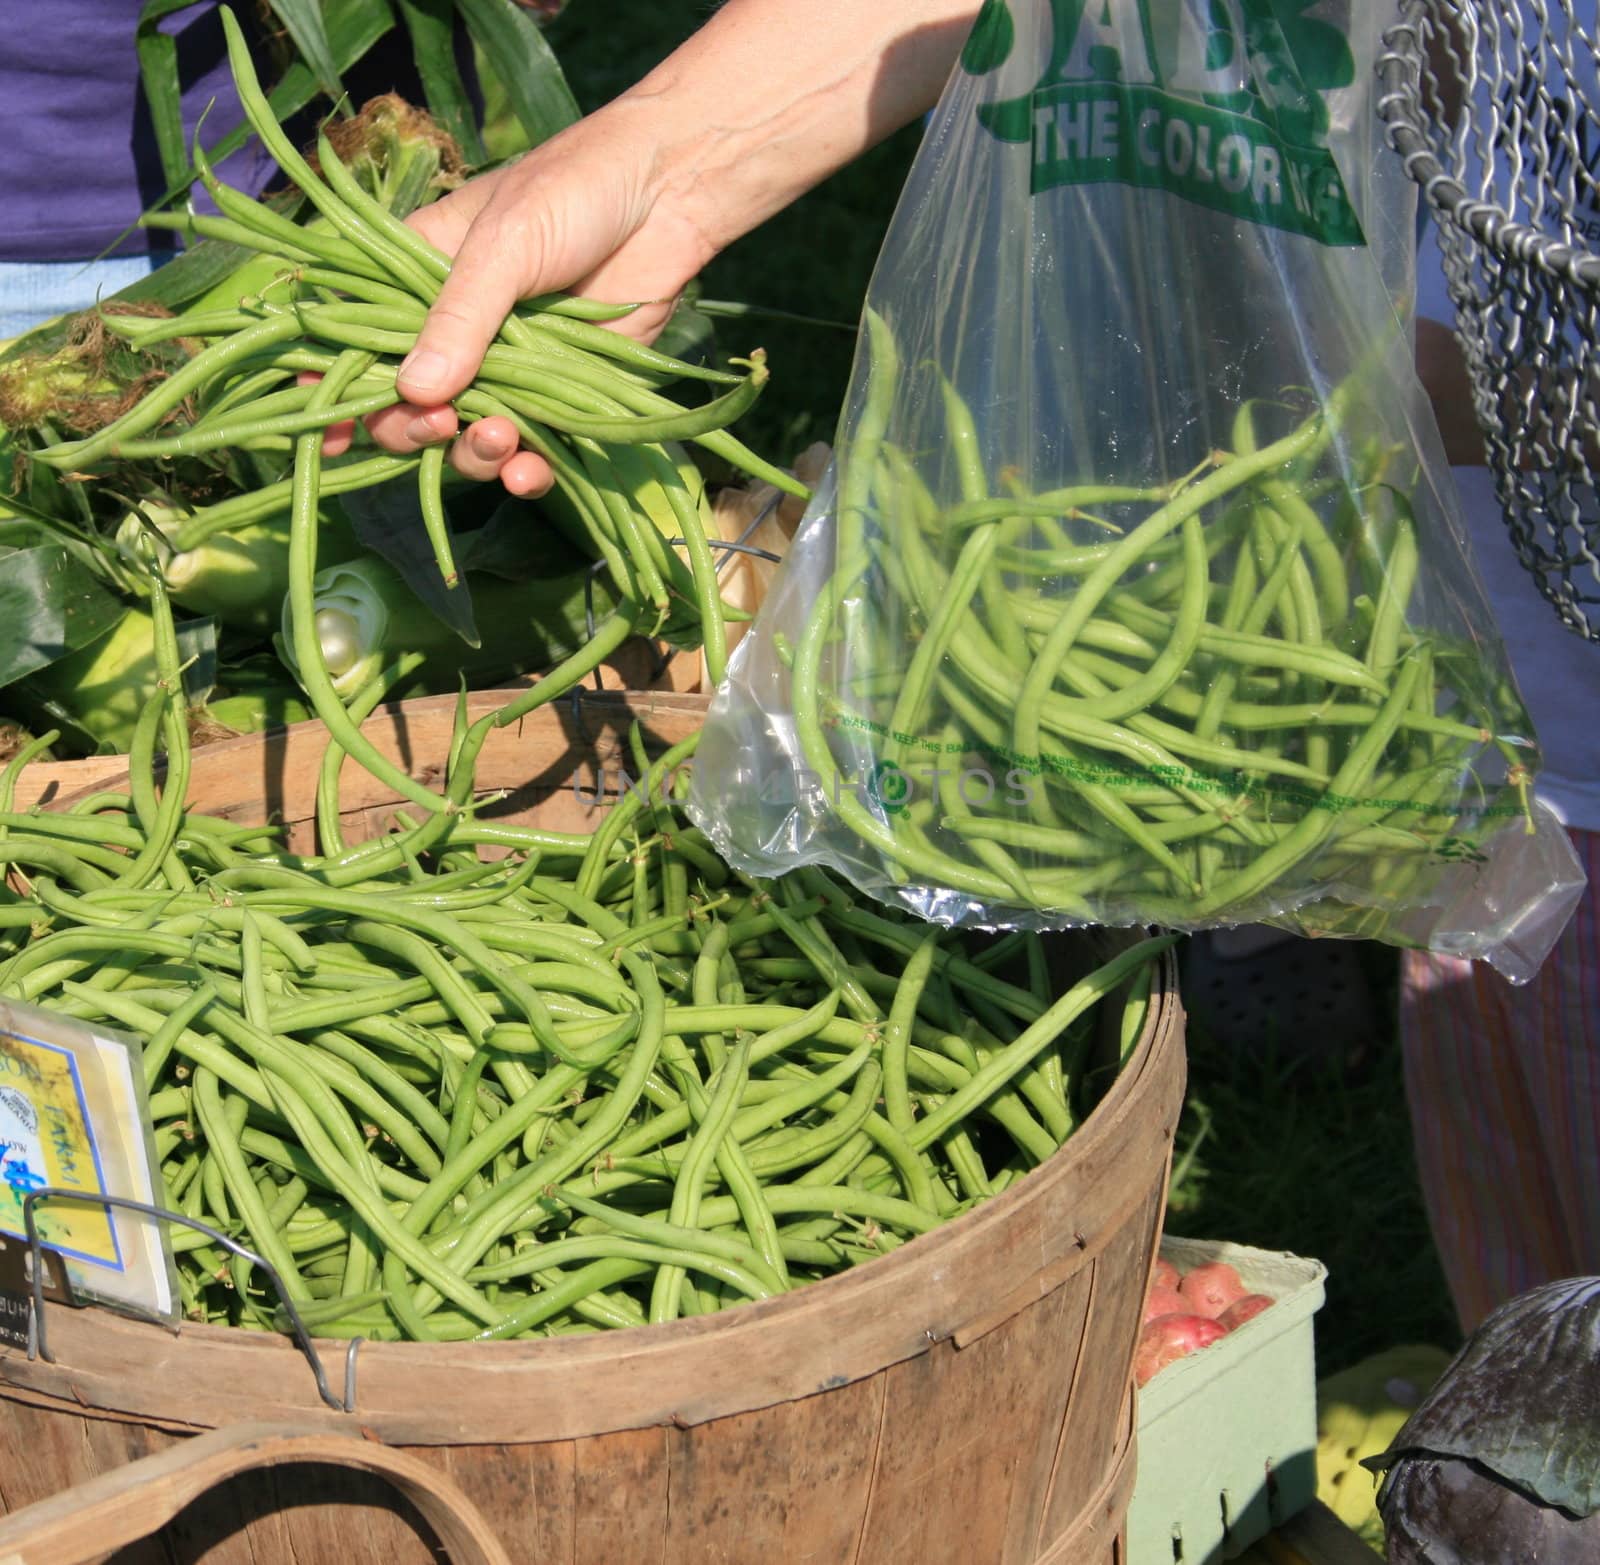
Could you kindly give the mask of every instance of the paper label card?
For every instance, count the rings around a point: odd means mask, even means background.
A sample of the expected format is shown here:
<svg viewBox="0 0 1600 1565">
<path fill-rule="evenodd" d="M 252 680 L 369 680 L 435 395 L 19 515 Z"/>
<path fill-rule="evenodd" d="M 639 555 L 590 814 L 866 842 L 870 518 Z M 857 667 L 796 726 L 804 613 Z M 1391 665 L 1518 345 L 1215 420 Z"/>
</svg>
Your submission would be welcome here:
<svg viewBox="0 0 1600 1565">
<path fill-rule="evenodd" d="M 21 1002 L 0 1000 L 0 1232 L 25 1241 L 23 1201 L 41 1189 L 125 1198 L 159 1205 L 161 1186 L 157 1173 L 137 1039 Z M 162 1221 L 122 1210 L 62 1197 L 34 1202 L 34 1224 L 40 1243 L 61 1256 L 74 1292 L 115 1307 L 168 1319 L 174 1316 L 175 1287 L 168 1236 Z"/>
<path fill-rule="evenodd" d="M 24 1231 L 22 1201 L 30 1191 L 47 1186 L 105 1194 L 99 1149 L 85 1099 L 75 1051 L 12 1034 L 0 1033 L 0 1092 L 0 1228 L 20 1236 Z M 124 1270 L 113 1222 L 105 1208 L 62 1202 L 36 1209 L 36 1229 L 42 1241 L 66 1255 Z"/>
</svg>

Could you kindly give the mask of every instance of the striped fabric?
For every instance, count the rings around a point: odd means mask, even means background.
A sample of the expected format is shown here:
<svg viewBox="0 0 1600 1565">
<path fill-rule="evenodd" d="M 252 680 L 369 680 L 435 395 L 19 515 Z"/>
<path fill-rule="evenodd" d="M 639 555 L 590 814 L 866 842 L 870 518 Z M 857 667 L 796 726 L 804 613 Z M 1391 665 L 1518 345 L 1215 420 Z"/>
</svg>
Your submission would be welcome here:
<svg viewBox="0 0 1600 1565">
<path fill-rule="evenodd" d="M 1573 830 L 1571 835 L 1589 879 L 1589 889 L 1558 945 L 1530 984 L 1513 988 L 1485 964 L 1411 951 L 1403 957 L 1400 1017 L 1404 1069 L 1421 1182 L 1437 1244 L 1463 1329 L 1469 1331 L 1499 1302 L 1550 1279 L 1600 1273 L 1600 888 L 1600 832 Z"/>
</svg>

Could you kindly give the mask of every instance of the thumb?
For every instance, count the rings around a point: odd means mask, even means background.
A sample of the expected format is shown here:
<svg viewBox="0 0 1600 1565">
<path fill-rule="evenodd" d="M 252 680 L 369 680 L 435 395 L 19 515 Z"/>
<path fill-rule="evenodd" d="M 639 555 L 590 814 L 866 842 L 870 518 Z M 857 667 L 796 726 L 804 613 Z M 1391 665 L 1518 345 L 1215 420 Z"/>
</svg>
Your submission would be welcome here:
<svg viewBox="0 0 1600 1565">
<path fill-rule="evenodd" d="M 402 361 L 395 384 L 404 400 L 422 407 L 434 407 L 447 402 L 471 384 L 500 326 L 523 292 L 519 267 L 493 243 L 491 225 L 475 223 L 467 233 L 410 353 Z"/>
<path fill-rule="evenodd" d="M 477 373 L 484 354 L 518 299 L 570 286 L 599 267 L 639 230 L 648 210 L 634 156 L 617 157 L 614 139 L 593 128 L 602 118 L 598 113 L 547 143 L 496 179 L 489 197 L 473 217 L 413 349 L 401 366 L 396 386 L 406 401 L 434 407 L 464 391 Z"/>
</svg>

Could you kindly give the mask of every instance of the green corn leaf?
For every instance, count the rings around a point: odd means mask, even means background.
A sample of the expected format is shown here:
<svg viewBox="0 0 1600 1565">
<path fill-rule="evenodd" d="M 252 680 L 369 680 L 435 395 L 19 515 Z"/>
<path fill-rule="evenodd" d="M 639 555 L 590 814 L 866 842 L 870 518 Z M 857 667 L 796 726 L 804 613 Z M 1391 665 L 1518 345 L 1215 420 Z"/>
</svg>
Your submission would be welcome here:
<svg viewBox="0 0 1600 1565">
<path fill-rule="evenodd" d="M 428 109 L 438 124 L 454 138 L 469 166 L 477 167 L 488 160 L 477 126 L 475 110 L 457 64 L 453 41 L 454 0 L 396 0 L 411 40 L 414 60 L 423 86 Z"/>
<path fill-rule="evenodd" d="M 282 23 L 299 54 L 314 76 L 321 91 L 339 105 L 345 96 L 339 68 L 334 59 L 319 0 L 266 0 L 272 10 Z M 344 112 L 351 113 L 350 105 L 344 104 Z"/>
<path fill-rule="evenodd" d="M 112 296 L 117 301 L 159 303 L 175 313 L 202 296 L 252 258 L 255 253 L 243 247 L 215 240 L 204 240 L 183 252 Z"/>
<path fill-rule="evenodd" d="M 351 68 L 396 24 L 389 0 L 323 0 L 322 18 L 333 62 L 339 74 Z M 312 69 L 301 60 L 290 64 L 279 81 L 267 94 L 269 104 L 281 123 L 315 99 L 320 88 Z M 208 159 L 214 166 L 246 143 L 251 133 L 247 124 L 242 124 L 206 150 Z M 196 175 L 185 153 L 182 170 L 151 209 L 161 209 L 188 190 Z"/>
<path fill-rule="evenodd" d="M 38 670 L 7 692 L 7 703 L 14 714 L 36 730 L 55 726 L 62 730 L 62 750 L 73 753 L 126 753 L 140 713 L 158 685 L 154 622 L 145 606 L 120 606 L 111 627 L 89 643 Z M 175 626 L 186 701 L 190 705 L 204 701 L 215 681 L 217 668 L 216 626 L 212 620 L 183 620 Z"/>
<path fill-rule="evenodd" d="M 455 0 L 456 7 L 466 22 L 483 62 L 499 81 L 532 146 L 540 144 L 580 117 L 578 106 L 557 59 L 532 16 L 514 0 Z"/>
<path fill-rule="evenodd" d="M 0 559 L 12 552 L 43 546 L 63 548 L 92 577 L 105 586 L 119 587 L 123 575 L 109 556 L 105 540 L 95 532 L 84 533 L 71 523 L 37 509 L 18 497 L 0 494 Z"/>
<path fill-rule="evenodd" d="M 107 632 L 123 613 L 123 605 L 80 560 L 60 544 L 46 544 L 22 549 L 6 549 L 0 562 L 0 622 L 7 626 L 7 633 L 0 641 L 0 686 L 8 685 L 92 643 Z"/>
<path fill-rule="evenodd" d="M 181 96 L 176 39 L 158 30 L 160 20 L 185 8 L 191 0 L 147 0 L 139 15 L 135 32 L 135 43 L 142 84 L 151 114 L 153 128 L 164 176 L 170 181 L 181 179 L 189 164 L 181 112 Z"/>
<path fill-rule="evenodd" d="M 191 705 L 203 702 L 215 687 L 218 670 L 218 623 L 208 616 L 180 621 L 175 627 L 185 697 Z"/>
</svg>

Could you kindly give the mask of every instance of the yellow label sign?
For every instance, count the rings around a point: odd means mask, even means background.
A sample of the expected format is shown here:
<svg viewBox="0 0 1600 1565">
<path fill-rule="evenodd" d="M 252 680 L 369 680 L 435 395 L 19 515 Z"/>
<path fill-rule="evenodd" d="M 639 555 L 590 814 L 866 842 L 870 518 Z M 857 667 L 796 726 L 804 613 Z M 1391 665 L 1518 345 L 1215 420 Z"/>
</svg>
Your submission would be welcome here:
<svg viewBox="0 0 1600 1565">
<path fill-rule="evenodd" d="M 94 1194 L 105 1193 L 101 1159 L 86 1100 L 77 1055 L 71 1050 L 0 1030 L 0 1229 L 24 1238 L 22 1202 L 30 1191 L 48 1186 Z M 43 1242 L 66 1255 L 120 1269 L 124 1266 L 114 1227 L 105 1208 L 63 1201 L 35 1208 L 36 1229 Z"/>
</svg>

